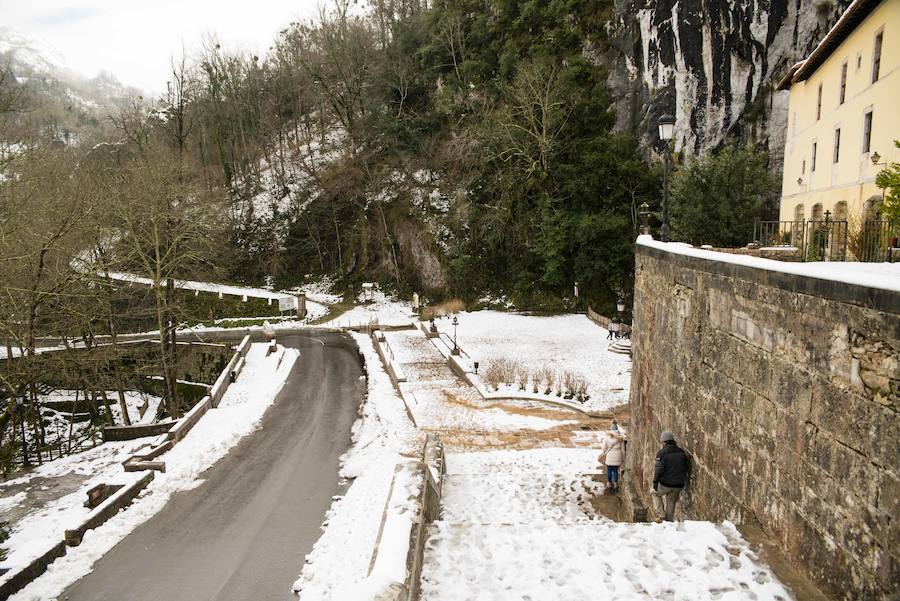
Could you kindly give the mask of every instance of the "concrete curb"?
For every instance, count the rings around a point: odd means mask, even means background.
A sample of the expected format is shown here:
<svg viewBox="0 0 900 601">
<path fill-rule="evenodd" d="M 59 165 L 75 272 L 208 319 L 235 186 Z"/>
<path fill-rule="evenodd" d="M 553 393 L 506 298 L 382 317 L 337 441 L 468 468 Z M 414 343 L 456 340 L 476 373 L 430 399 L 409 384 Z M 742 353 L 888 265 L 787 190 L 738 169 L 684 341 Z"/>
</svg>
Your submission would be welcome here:
<svg viewBox="0 0 900 601">
<path fill-rule="evenodd" d="M 131 440 L 148 436 L 154 436 L 166 433 L 178 422 L 176 421 L 148 424 L 125 426 L 107 426 L 102 429 L 102 437 L 104 442 L 115 441 L 122 441 Z"/>
<path fill-rule="evenodd" d="M 249 335 L 245 335 L 237 347 L 236 351 L 210 389 L 210 393 L 195 404 L 193 408 L 179 420 L 171 423 L 164 433 L 166 440 L 156 440 L 149 452 L 130 456 L 123 464 L 125 471 L 153 470 L 162 472 L 166 471 L 165 463 L 152 460 L 170 450 L 187 435 L 190 431 L 210 409 L 217 407 L 231 383 L 235 380 L 243 366 L 244 360 L 250 348 L 251 340 Z"/>
<path fill-rule="evenodd" d="M 394 581 L 380 594 L 372 601 L 418 601 L 420 594 L 420 583 L 425 544 L 427 536 L 427 526 L 439 518 L 441 502 L 443 479 L 445 471 L 443 444 L 433 434 L 429 434 L 423 447 L 421 459 L 415 462 L 416 469 L 422 474 L 422 486 L 415 503 L 417 512 L 411 523 L 407 556 L 405 560 L 406 575 L 404 582 Z M 379 541 L 376 545 L 375 552 L 370 562 L 369 577 L 378 563 L 384 561 L 390 561 L 397 558 L 383 559 L 379 557 L 381 532 L 379 532 Z M 386 512 L 382 518 L 381 528 L 384 528 L 388 516 Z M 393 491 L 387 501 L 389 506 Z M 390 490 L 395 490 L 393 481 Z"/>
<path fill-rule="evenodd" d="M 420 594 L 420 584 L 425 544 L 427 537 L 427 527 L 440 517 L 442 496 L 443 478 L 446 472 L 444 448 L 440 441 L 435 435 L 429 434 L 426 439 L 421 463 L 425 476 L 419 502 L 420 519 L 415 523 L 412 529 L 407 564 L 406 601 L 418 601 Z"/>
<path fill-rule="evenodd" d="M 5 581 L 0 586 L 0 599 L 7 599 L 14 594 L 29 584 L 44 573 L 52 562 L 66 554 L 66 545 L 65 541 L 60 541 L 49 550 L 14 573 Z"/>
<path fill-rule="evenodd" d="M 383 330 L 376 330 L 372 332 L 371 337 L 381 360 L 385 367 L 393 383 L 397 386 L 402 382 L 406 382 L 406 377 L 398 363 L 391 356 L 392 352 L 386 340 L 382 340 L 383 334 Z"/>
<path fill-rule="evenodd" d="M 65 545 L 72 547 L 80 545 L 86 532 L 100 526 L 130 504 L 142 490 L 146 488 L 154 478 L 154 474 L 151 470 L 134 483 L 118 491 L 96 508 L 91 516 L 81 525 L 74 529 L 65 531 Z"/>
</svg>

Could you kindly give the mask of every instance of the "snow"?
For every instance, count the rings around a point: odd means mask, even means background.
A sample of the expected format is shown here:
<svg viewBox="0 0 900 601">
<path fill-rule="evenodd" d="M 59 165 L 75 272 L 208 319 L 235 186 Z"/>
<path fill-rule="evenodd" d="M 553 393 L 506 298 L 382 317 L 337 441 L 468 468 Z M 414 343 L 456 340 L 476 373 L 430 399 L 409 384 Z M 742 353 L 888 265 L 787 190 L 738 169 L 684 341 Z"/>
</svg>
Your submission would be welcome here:
<svg viewBox="0 0 900 601">
<path fill-rule="evenodd" d="M 322 279 L 307 283 L 299 287 L 299 290 L 305 293 L 308 300 L 327 305 L 331 305 L 339 303 L 342 299 L 342 295 L 333 293 L 334 285 L 334 281 L 327 277 L 320 278 Z"/>
<path fill-rule="evenodd" d="M 252 298 L 268 299 L 277 300 L 291 295 L 261 288 L 237 286 L 187 280 L 175 280 L 175 286 L 180 289 L 225 294 L 232 296 L 246 296 Z M 153 285 L 152 279 L 128 273 L 116 272 L 109 272 L 108 277 L 113 280 L 144 285 Z"/>
<path fill-rule="evenodd" d="M 374 300 L 365 304 L 359 305 L 322 325 L 332 327 L 351 327 L 364 326 L 376 323 L 382 326 L 403 326 L 412 325 L 414 317 L 409 303 L 396 300 L 383 292 L 375 290 Z M 357 301 L 362 302 L 362 297 Z"/>
<path fill-rule="evenodd" d="M 101 482 L 127 484 L 137 479 L 134 474 L 125 473 L 121 465 L 137 448 L 147 445 L 148 439 L 117 443 L 106 443 L 88 451 L 71 455 L 46 463 L 16 478 L 3 482 L 0 486 L 0 496 L 11 488 L 25 488 L 16 494 L 3 498 L 1 511 L 6 511 L 14 507 L 10 499 L 18 499 L 17 504 L 26 502 L 29 496 L 41 496 L 45 491 L 35 491 L 35 487 L 55 486 L 57 478 L 64 479 L 72 475 L 87 476 L 87 480 L 77 490 L 43 504 L 25 509 L 24 515 L 12 524 L 9 539 L 2 544 L 8 551 L 7 559 L 0 563 L 0 568 L 12 569 L 25 565 L 61 540 L 65 529 L 71 529 L 84 521 L 91 512 L 82 506 L 85 499 L 85 490 Z"/>
<path fill-rule="evenodd" d="M 570 601 L 586 599 L 645 600 L 669 599 L 675 601 L 733 600 L 775 601 L 793 598 L 768 569 L 762 567 L 731 525 L 726 523 L 720 526 L 705 522 L 690 522 L 659 524 L 617 524 L 612 522 L 559 524 L 545 521 L 526 527 L 493 524 L 485 525 L 436 523 L 431 530 L 426 552 L 421 599 L 429 601 L 492 601 L 511 600 Z"/>
<path fill-rule="evenodd" d="M 587 381 L 590 399 L 582 405 L 585 410 L 602 410 L 627 403 L 630 383 L 631 361 L 627 356 L 608 352 L 608 346 L 612 341 L 606 339 L 607 331 L 582 315 L 565 315 L 542 317 L 492 311 L 461 312 L 458 317 L 457 345 L 469 355 L 460 357 L 473 371 L 472 362 L 478 361 L 481 376 L 492 360 L 506 358 L 519 361 L 533 373 L 541 368 L 548 367 L 558 372 L 569 370 Z M 501 386 L 502 397 L 519 396 L 526 398 L 546 398 L 552 400 L 562 400 L 553 393 L 549 396 L 531 394 L 531 385 L 522 393 L 515 387 Z M 452 336 L 453 329 L 448 320 L 437 320 L 439 330 Z"/>
<path fill-rule="evenodd" d="M 570 601 L 579 599 L 678 600 L 730 599 L 785 600 L 792 598 L 767 567 L 761 564 L 731 523 L 686 522 L 655 524 L 616 523 L 595 513 L 587 497 L 600 486 L 590 477 L 599 467 L 596 449 L 540 449 L 527 451 L 500 451 L 447 454 L 442 518 L 430 527 L 422 574 L 422 599 L 432 601 L 489 601 L 512 600 Z"/>
<path fill-rule="evenodd" d="M 97 560 L 130 532 L 157 513 L 176 491 L 193 489 L 202 482 L 202 473 L 222 457 L 242 439 L 256 429 L 266 410 L 272 403 L 299 355 L 298 350 L 279 348 L 279 352 L 266 357 L 266 344 L 252 344 L 247 355 L 245 366 L 237 381 L 228 388 L 218 408 L 209 411 L 177 446 L 158 458 L 166 463 L 167 472 L 157 474 L 149 486 L 126 511 L 121 512 L 97 529 L 88 531 L 79 547 L 69 549 L 67 555 L 55 561 L 44 575 L 12 597 L 11 601 L 44 601 L 57 597 L 62 591 L 88 572 Z M 42 512 L 52 519 L 28 520 L 28 540 L 34 542 L 39 536 L 46 547 L 62 538 L 63 530 L 78 525 L 87 514 L 77 512 L 85 496 L 83 491 L 61 498 Z M 141 477 L 140 473 L 124 473 L 117 462 L 108 477 L 98 477 L 96 481 L 109 481 L 113 476 L 120 479 Z M 20 565 L 28 554 L 34 556 L 41 550 L 29 549 L 30 553 L 21 553 L 7 560 L 8 565 Z M 12 547 L 22 539 L 21 529 L 17 529 L 6 543 Z"/>
<path fill-rule="evenodd" d="M 474 432 L 515 432 L 523 429 L 536 430 L 550 429 L 568 424 L 563 416 L 559 420 L 508 412 L 496 402 L 485 401 L 474 388 L 459 379 L 450 369 L 444 357 L 430 340 L 419 330 L 385 332 L 385 337 L 408 381 L 399 385 L 419 428 L 431 430 L 462 430 Z"/>
<path fill-rule="evenodd" d="M 154 421 L 161 398 L 137 390 L 125 390 L 124 394 L 129 417 L 132 424 L 146 424 Z M 65 390 L 57 390 L 44 395 L 40 395 L 40 402 L 69 402 L 77 399 L 84 400 L 83 391 Z M 119 402 L 118 391 L 108 389 L 107 394 L 116 424 L 122 424 L 121 408 Z M 140 409 L 146 402 L 147 408 L 142 416 Z M 98 396 L 98 403 L 103 403 L 102 399 Z"/>
<path fill-rule="evenodd" d="M 364 357 L 368 376 L 367 398 L 360 409 L 361 415 L 353 427 L 351 447 L 342 459 L 341 477 L 353 480 L 346 494 L 336 499 L 326 516 L 327 528 L 306 559 L 302 572 L 294 585 L 302 601 L 370 599 L 389 585 L 396 576 L 397 564 L 405 566 L 406 553 L 398 545 L 402 544 L 404 528 L 408 545 L 409 488 L 418 486 L 409 470 L 409 456 L 420 451 L 424 437 L 413 426 L 368 336 L 352 333 L 353 337 Z M 370 565 L 379 541 L 382 549 L 393 548 L 393 552 L 382 551 L 370 574 Z M 354 553 L 347 553 L 347 549 L 354 549 Z"/>
<path fill-rule="evenodd" d="M 688 245 L 657 241 L 647 234 L 637 238 L 637 245 L 653 248 L 680 255 L 750 267 L 758 269 L 832 281 L 892 291 L 900 293 L 900 263 L 825 262 L 786 262 L 744 255 L 738 255 L 698 249 Z"/>
</svg>

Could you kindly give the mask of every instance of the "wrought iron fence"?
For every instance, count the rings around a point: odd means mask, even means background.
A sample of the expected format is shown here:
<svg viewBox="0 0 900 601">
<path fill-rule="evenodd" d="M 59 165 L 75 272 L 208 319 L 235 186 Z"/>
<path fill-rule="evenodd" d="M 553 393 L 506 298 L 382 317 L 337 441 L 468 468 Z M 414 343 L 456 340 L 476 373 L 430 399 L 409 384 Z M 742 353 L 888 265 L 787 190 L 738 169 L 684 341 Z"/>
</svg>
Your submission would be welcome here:
<svg viewBox="0 0 900 601">
<path fill-rule="evenodd" d="M 848 234 L 849 230 L 847 221 L 832 220 L 827 218 L 820 220 L 809 220 L 807 224 L 806 245 L 803 256 L 806 261 L 845 261 L 847 257 Z"/>
<path fill-rule="evenodd" d="M 900 252 L 900 224 L 881 219 L 865 221 L 859 226 L 850 230 L 848 221 L 830 219 L 826 213 L 826 218 L 820 220 L 770 221 L 757 221 L 754 225 L 754 241 L 764 247 L 789 249 L 796 248 L 801 261 L 841 261 L 852 260 L 866 262 L 876 262 L 893 261 L 895 254 Z"/>
<path fill-rule="evenodd" d="M 772 221 L 757 221 L 754 226 L 754 240 L 764 247 L 797 248 L 801 261 L 846 261 L 849 238 L 848 222 L 844 220 L 833 220 L 826 215 L 825 219 L 818 220 Z"/>
<path fill-rule="evenodd" d="M 806 232 L 805 221 L 757 221 L 754 225 L 754 235 L 753 240 L 765 247 L 795 247 L 802 250 L 805 246 Z"/>
<path fill-rule="evenodd" d="M 900 247 L 900 224 L 892 223 L 887 220 L 874 220 L 864 222 L 862 226 L 855 244 L 855 253 L 860 261 L 871 262 L 893 261 L 892 249 Z"/>
</svg>

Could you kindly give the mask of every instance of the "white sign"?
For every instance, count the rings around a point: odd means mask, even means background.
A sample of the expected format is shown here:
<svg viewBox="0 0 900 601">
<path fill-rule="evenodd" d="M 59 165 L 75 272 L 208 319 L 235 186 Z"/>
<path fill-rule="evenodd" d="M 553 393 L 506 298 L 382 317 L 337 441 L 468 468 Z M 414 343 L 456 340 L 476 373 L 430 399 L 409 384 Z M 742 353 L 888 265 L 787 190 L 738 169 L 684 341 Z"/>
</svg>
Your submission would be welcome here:
<svg viewBox="0 0 900 601">
<path fill-rule="evenodd" d="M 295 309 L 295 303 L 296 299 L 292 296 L 286 296 L 278 298 L 279 304 L 279 311 L 284 312 L 291 311 Z"/>
</svg>

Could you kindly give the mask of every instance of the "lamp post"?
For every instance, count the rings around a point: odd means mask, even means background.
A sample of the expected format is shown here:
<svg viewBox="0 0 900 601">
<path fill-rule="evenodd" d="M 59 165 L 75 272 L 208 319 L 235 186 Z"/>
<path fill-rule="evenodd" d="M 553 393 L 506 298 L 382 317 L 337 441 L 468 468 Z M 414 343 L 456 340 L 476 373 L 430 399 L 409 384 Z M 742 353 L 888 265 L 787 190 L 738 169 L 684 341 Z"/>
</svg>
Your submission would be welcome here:
<svg viewBox="0 0 900 601">
<path fill-rule="evenodd" d="M 30 463 L 28 457 L 26 436 L 25 427 L 25 410 L 24 412 L 25 399 L 24 394 L 17 394 L 15 402 L 17 415 L 19 419 L 22 442 L 23 466 L 26 467 L 30 467 Z"/>
<path fill-rule="evenodd" d="M 661 240 L 668 243 L 669 235 L 668 202 L 668 178 L 670 166 L 670 141 L 673 139 L 675 119 L 671 114 L 664 114 L 659 119 L 658 123 L 659 139 L 665 143 L 664 158 L 663 220 L 660 231 Z"/>
<path fill-rule="evenodd" d="M 638 214 L 641 222 L 640 229 L 640 235 L 649 235 L 650 233 L 649 216 L 650 218 L 650 208 L 648 203 L 644 202 L 640 205 Z"/>
<path fill-rule="evenodd" d="M 876 167 L 887 167 L 887 161 L 881 163 L 881 155 L 876 151 L 870 157 L 873 165 Z M 885 188 L 882 188 L 882 206 L 885 199 Z M 877 179 L 877 173 L 876 176 Z"/>
<path fill-rule="evenodd" d="M 616 306 L 617 312 L 617 320 L 618 324 L 616 328 L 615 337 L 619 338 L 621 337 L 622 327 L 624 323 L 623 315 L 625 308 L 625 301 L 621 296 L 617 298 Z"/>
<path fill-rule="evenodd" d="M 454 346 L 452 351 L 452 355 L 457 355 L 461 354 L 457 345 L 457 334 L 458 318 L 454 315 L 452 322 L 454 329 L 454 336 L 453 340 Z"/>
</svg>

